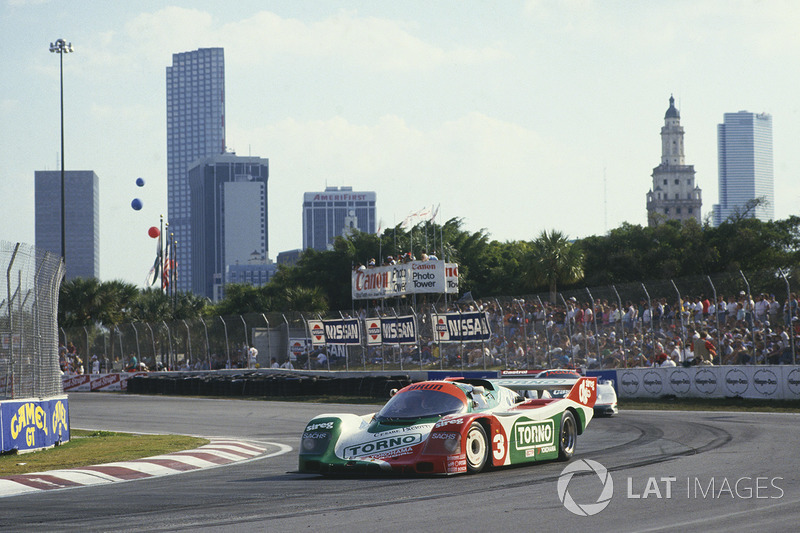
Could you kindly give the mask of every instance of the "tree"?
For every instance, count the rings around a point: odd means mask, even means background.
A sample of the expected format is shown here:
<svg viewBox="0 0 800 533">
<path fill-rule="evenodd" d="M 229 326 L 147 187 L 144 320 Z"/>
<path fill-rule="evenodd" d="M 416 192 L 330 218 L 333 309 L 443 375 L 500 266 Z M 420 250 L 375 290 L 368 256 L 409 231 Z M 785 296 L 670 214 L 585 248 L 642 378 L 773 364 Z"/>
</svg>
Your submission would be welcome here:
<svg viewBox="0 0 800 533">
<path fill-rule="evenodd" d="M 547 285 L 550 293 L 550 302 L 556 302 L 557 287 L 559 283 L 573 283 L 583 278 L 583 253 L 577 245 L 569 241 L 561 231 L 551 230 L 549 235 L 545 229 L 532 244 L 529 265 L 529 275 L 535 285 Z"/>
</svg>

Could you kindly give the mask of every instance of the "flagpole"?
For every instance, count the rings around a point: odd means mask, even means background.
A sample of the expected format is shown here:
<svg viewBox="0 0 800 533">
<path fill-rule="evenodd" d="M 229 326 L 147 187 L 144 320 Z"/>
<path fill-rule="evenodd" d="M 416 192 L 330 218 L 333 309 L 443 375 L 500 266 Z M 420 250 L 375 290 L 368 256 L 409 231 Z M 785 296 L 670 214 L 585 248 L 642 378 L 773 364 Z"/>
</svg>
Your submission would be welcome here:
<svg viewBox="0 0 800 533">
<path fill-rule="evenodd" d="M 164 236 L 165 227 L 163 219 L 163 214 L 160 217 L 160 225 L 161 223 L 159 242 L 160 268 L 157 274 L 160 280 L 160 284 L 162 295 L 164 291 L 164 282 L 163 275 L 165 266 L 164 263 L 165 258 L 164 253 L 164 247 L 166 243 Z M 169 224 L 166 222 L 166 229 L 168 229 Z"/>
</svg>

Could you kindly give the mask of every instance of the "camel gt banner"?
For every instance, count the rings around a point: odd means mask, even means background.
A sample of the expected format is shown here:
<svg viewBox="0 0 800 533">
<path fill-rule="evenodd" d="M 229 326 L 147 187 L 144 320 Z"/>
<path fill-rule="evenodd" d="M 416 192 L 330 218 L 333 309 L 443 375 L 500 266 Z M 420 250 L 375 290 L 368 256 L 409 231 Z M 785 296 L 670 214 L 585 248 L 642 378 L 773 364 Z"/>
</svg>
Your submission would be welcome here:
<svg viewBox="0 0 800 533">
<path fill-rule="evenodd" d="M 308 324 L 311 334 L 312 344 L 316 346 L 325 345 L 361 345 L 361 331 L 359 319 L 341 319 L 339 320 L 309 320 Z"/>
<path fill-rule="evenodd" d="M 356 270 L 351 274 L 352 299 L 368 299 L 396 297 L 413 294 L 432 293 L 458 293 L 458 266 L 454 263 L 446 263 L 442 261 L 412 261 L 407 263 Z"/>
<path fill-rule="evenodd" d="M 0 402 L 0 451 L 5 452 L 13 450 L 19 451 L 50 447 L 70 440 L 68 398 L 64 396 L 46 400 L 33 399 Z"/>
<path fill-rule="evenodd" d="M 490 339 L 491 333 L 487 314 L 484 312 L 473 312 L 469 313 L 461 313 L 431 314 L 434 327 L 435 337 L 435 341 L 442 342 L 462 342 L 485 341 Z"/>
</svg>

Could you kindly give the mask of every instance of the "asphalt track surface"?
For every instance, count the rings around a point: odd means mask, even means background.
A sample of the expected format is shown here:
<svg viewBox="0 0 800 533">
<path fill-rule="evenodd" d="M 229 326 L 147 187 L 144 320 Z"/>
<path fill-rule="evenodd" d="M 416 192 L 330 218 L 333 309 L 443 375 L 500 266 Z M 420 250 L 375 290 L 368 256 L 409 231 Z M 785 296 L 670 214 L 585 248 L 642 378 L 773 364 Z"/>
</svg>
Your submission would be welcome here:
<svg viewBox="0 0 800 533">
<path fill-rule="evenodd" d="M 4 498 L 0 503 L 0 531 L 314 531 L 337 532 L 380 531 L 474 531 L 478 528 L 499 528 L 506 531 L 761 531 L 797 531 L 800 521 L 799 436 L 800 414 L 622 411 L 618 417 L 593 420 L 585 434 L 579 437 L 577 453 L 570 463 L 555 462 L 487 471 L 475 476 L 396 478 L 330 478 L 296 473 L 298 439 L 308 419 L 321 412 L 372 412 L 373 406 L 176 398 L 94 393 L 70 394 L 71 424 L 76 428 L 173 433 L 240 438 L 260 442 L 273 452 L 288 444 L 293 450 L 284 454 L 218 468 L 158 478 L 93 487 L 44 492 Z M 614 492 L 609 492 L 597 474 L 589 470 L 561 477 L 562 499 L 558 491 L 560 475 L 567 465 L 583 466 L 588 458 L 609 470 Z M 592 516 L 580 516 L 569 511 L 561 499 L 588 510 Z"/>
</svg>

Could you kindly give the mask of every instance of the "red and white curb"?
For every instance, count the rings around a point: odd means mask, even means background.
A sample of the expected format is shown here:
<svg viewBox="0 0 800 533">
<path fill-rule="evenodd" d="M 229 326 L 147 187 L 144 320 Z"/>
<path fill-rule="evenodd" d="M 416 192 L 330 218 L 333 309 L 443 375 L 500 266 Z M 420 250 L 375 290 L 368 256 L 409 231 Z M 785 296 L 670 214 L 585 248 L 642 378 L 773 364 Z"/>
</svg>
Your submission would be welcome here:
<svg viewBox="0 0 800 533">
<path fill-rule="evenodd" d="M 50 490 L 72 488 L 164 476 L 202 469 L 216 467 L 242 461 L 275 456 L 291 451 L 291 446 L 275 443 L 263 443 L 275 447 L 279 450 L 268 455 L 266 447 L 250 442 L 226 439 L 211 438 L 209 444 L 196 449 L 129 461 L 70 469 L 16 475 L 0 479 L 0 498 L 20 494 Z"/>
</svg>

